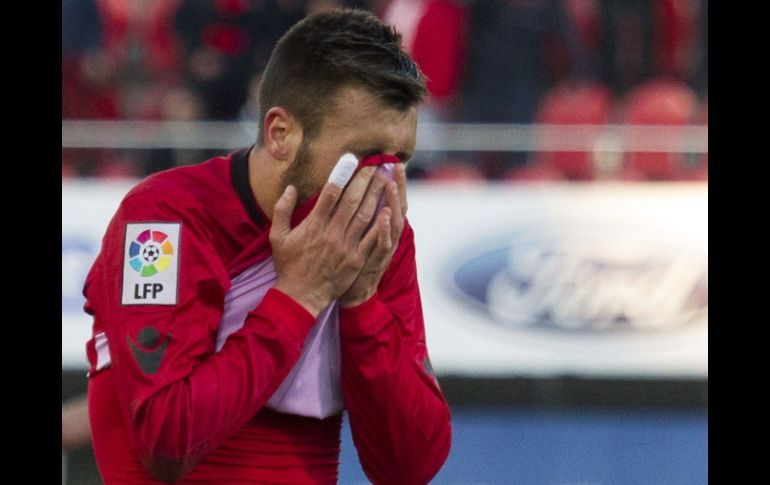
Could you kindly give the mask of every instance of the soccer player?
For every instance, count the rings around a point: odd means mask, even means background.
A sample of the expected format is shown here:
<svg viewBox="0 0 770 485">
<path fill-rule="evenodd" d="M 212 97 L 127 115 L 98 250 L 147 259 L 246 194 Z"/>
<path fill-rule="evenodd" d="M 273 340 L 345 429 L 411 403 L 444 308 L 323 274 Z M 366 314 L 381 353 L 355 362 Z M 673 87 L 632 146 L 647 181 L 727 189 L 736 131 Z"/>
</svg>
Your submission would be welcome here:
<svg viewBox="0 0 770 485">
<path fill-rule="evenodd" d="M 342 10 L 310 16 L 297 24 L 278 41 L 260 85 L 260 129 L 254 146 L 192 166 L 173 169 L 150 176 L 127 194 L 106 230 L 102 248 L 85 282 L 86 311 L 94 317 L 93 334 L 86 347 L 90 364 L 88 398 L 96 462 L 106 485 L 172 482 L 203 484 L 292 483 L 336 483 L 338 472 L 341 420 L 346 409 L 362 469 L 374 484 L 422 484 L 434 477 L 447 457 L 451 441 L 450 412 L 430 367 L 416 275 L 414 234 L 406 219 L 405 164 L 415 147 L 417 110 L 425 92 L 423 75 L 400 47 L 401 37 L 369 12 Z"/>
</svg>

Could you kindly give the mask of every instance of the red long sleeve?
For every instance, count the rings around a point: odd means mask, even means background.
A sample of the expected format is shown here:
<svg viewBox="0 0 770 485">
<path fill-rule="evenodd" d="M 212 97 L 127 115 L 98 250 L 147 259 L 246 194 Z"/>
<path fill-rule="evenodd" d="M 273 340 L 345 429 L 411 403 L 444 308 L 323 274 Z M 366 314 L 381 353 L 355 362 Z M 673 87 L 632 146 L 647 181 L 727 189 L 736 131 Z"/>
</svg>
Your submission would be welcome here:
<svg viewBox="0 0 770 485">
<path fill-rule="evenodd" d="M 230 167 L 242 167 L 246 158 L 214 159 L 200 166 L 172 170 L 146 180 L 123 200 L 105 235 L 101 251 L 85 282 L 86 311 L 94 316 L 93 335 L 86 348 L 90 362 L 89 411 L 94 430 L 94 453 L 105 483 L 159 484 L 158 480 L 191 483 L 334 483 L 337 477 L 341 413 L 322 420 L 267 411 L 264 406 L 300 358 L 305 340 L 316 319 L 288 296 L 272 288 L 247 316 L 242 328 L 229 336 L 217 353 L 217 338 L 226 304 L 240 290 L 230 282 L 244 271 L 245 260 L 254 265 L 270 254 L 267 230 L 256 222 L 230 182 Z M 363 469 L 375 483 L 424 483 L 434 476 L 447 457 L 451 438 L 449 409 L 429 368 L 415 264 L 413 236 L 408 224 L 394 257 L 374 297 L 361 306 L 339 311 L 343 394 Z"/>
<path fill-rule="evenodd" d="M 449 409 L 431 370 L 427 351 L 419 290 L 417 282 L 413 231 L 407 224 L 395 255 L 374 296 L 359 306 L 340 310 L 340 321 L 343 392 L 354 442 L 364 471 L 373 484 L 425 484 L 433 478 L 447 458 L 451 444 L 451 419 Z"/>
<path fill-rule="evenodd" d="M 190 471 L 201 458 L 223 442 L 256 414 L 284 379 L 300 355 L 303 341 L 315 321 L 314 317 L 289 297 L 274 289 L 270 290 L 257 308 L 250 312 L 242 329 L 229 337 L 220 352 L 214 353 L 216 333 L 229 280 L 214 245 L 198 220 L 187 216 L 188 211 L 173 208 L 163 200 L 145 197 L 124 202 L 111 223 L 103 242 L 103 248 L 86 283 L 87 306 L 106 335 L 112 366 L 101 372 L 110 372 L 116 384 L 120 409 L 139 458 L 156 479 L 175 480 Z M 143 221 L 157 221 L 181 225 L 175 256 L 179 258 L 176 305 L 126 305 L 121 299 L 126 225 Z M 184 201 L 175 200 L 174 207 L 185 207 Z M 156 356 L 156 366 L 147 358 L 151 354 Z"/>
</svg>

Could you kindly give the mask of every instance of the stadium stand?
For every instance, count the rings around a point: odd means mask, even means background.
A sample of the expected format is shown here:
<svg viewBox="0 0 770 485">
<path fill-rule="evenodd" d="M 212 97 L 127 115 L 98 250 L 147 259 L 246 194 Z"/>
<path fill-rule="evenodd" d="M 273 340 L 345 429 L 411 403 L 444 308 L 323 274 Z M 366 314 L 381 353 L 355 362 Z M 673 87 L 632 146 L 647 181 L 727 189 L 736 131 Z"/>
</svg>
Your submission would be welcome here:
<svg viewBox="0 0 770 485">
<path fill-rule="evenodd" d="M 698 109 L 697 97 L 690 87 L 680 82 L 664 79 L 656 79 L 637 86 L 629 92 L 622 107 L 621 122 L 630 125 L 662 125 L 683 126 L 691 124 Z M 648 152 L 626 152 L 623 164 L 623 179 L 628 180 L 676 180 L 684 178 L 684 154 L 673 152 L 660 153 Z"/>
<path fill-rule="evenodd" d="M 670 181 L 708 182 L 708 0 L 366 0 L 166 0 L 65 0 L 62 5 L 62 183 L 69 209 L 63 212 L 62 251 L 63 405 L 87 392 L 81 331 L 90 332 L 90 319 L 81 309 L 84 272 L 97 252 L 102 229 L 79 209 L 84 204 L 98 211 L 109 204 L 80 201 L 82 187 L 110 186 L 111 193 L 159 170 L 198 162 L 255 142 L 257 98 L 248 99 L 249 83 L 256 85 L 273 44 L 286 28 L 305 14 L 344 5 L 371 9 L 398 29 L 428 80 L 429 95 L 420 116 L 418 146 L 407 172 L 415 184 L 409 200 L 430 200 L 437 193 L 451 193 L 451 199 L 467 204 L 463 184 L 486 196 L 509 192 L 539 211 L 520 211 L 510 221 L 490 217 L 489 233 L 518 226 L 520 213 L 548 223 L 554 207 L 571 214 L 575 206 L 553 203 L 554 195 L 622 189 L 611 194 L 651 190 L 650 203 L 659 200 L 658 187 Z M 531 373 L 531 368 L 477 375 L 445 370 L 440 357 L 434 360 L 443 391 L 453 409 L 454 442 L 452 456 L 435 483 L 703 483 L 707 482 L 708 374 L 662 376 L 651 373 L 592 374 L 581 371 Z M 94 485 L 102 483 L 90 445 L 62 451 L 62 485 Z M 340 468 L 340 483 L 366 483 L 346 424 Z M 537 343 L 546 337 L 527 328 L 479 327 L 478 335 L 525 335 Z M 504 251 L 464 268 L 472 278 L 494 268 Z M 673 190 L 707 190 L 705 183 L 671 184 Z M 426 291 L 441 289 L 426 271 L 421 273 Z M 422 259 L 443 247 L 423 245 Z M 508 185 L 487 190 L 484 183 L 498 181 Z M 411 217 L 419 217 L 420 204 L 410 204 Z M 440 214 L 454 222 L 462 210 Z M 76 359 L 63 356 L 68 347 L 77 349 Z M 554 361 L 565 361 L 568 353 L 553 352 Z M 594 280 L 601 282 L 613 276 L 601 274 L 597 268 Z M 574 336 L 590 341 L 592 335 L 575 331 Z M 553 340 L 558 345 L 567 344 L 572 336 Z M 525 348 L 537 356 L 543 349 Z"/>
<path fill-rule="evenodd" d="M 548 92 L 544 98 L 538 110 L 537 121 L 542 124 L 589 125 L 605 125 L 609 120 L 613 103 L 612 95 L 608 88 L 599 83 L 584 83 L 578 84 L 566 83 L 557 86 Z M 540 165 L 545 169 L 549 168 L 560 177 L 568 180 L 585 181 L 595 179 L 597 170 L 592 152 L 544 152 L 537 153 L 534 162 L 535 166 Z M 549 137 L 548 133 L 544 133 L 543 137 Z"/>
</svg>

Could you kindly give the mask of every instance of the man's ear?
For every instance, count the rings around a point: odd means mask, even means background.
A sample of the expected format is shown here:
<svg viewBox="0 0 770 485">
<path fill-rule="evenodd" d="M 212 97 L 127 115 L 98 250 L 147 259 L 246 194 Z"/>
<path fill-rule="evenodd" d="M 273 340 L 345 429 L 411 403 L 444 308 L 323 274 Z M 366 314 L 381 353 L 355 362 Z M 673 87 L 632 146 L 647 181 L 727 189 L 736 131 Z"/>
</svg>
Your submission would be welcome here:
<svg viewBox="0 0 770 485">
<path fill-rule="evenodd" d="M 275 159 L 283 161 L 288 161 L 292 159 L 302 141 L 302 129 L 297 120 L 285 109 L 281 107 L 271 107 L 265 115 L 263 126 L 264 132 L 264 149 Z"/>
</svg>

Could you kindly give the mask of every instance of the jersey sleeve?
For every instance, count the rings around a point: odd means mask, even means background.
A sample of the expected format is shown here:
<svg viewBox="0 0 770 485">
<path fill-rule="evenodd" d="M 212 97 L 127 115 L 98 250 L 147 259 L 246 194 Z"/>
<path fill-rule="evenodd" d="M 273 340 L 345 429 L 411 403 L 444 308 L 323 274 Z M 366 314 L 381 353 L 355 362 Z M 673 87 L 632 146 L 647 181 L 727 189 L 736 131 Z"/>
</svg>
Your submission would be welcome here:
<svg viewBox="0 0 770 485">
<path fill-rule="evenodd" d="M 103 241 L 102 250 L 86 282 L 87 307 L 106 334 L 112 366 L 103 372 L 113 372 L 122 415 L 139 458 L 155 479 L 176 480 L 190 471 L 200 458 L 219 445 L 255 415 L 281 383 L 299 357 L 304 339 L 316 319 L 291 298 L 275 289 L 270 289 L 260 304 L 247 315 L 243 328 L 230 336 L 220 351 L 214 353 L 217 330 L 223 312 L 225 295 L 229 285 L 228 274 L 199 215 L 181 202 L 137 197 L 125 199 L 111 222 Z M 157 237 L 153 228 L 164 229 L 166 249 L 178 260 L 158 265 L 157 251 L 149 248 L 136 263 L 135 251 L 147 249 L 140 240 Z M 155 279 L 142 273 L 174 271 L 175 265 L 177 278 Z M 159 303 L 149 300 L 160 281 L 166 294 Z M 145 269 L 148 261 L 154 261 L 154 269 Z M 130 247 L 136 241 L 140 247 Z"/>
<path fill-rule="evenodd" d="M 340 322 L 343 392 L 353 438 L 364 471 L 373 484 L 425 484 L 433 478 L 447 458 L 451 444 L 451 421 L 449 409 L 432 371 L 427 351 L 420 295 L 416 275 L 413 229 L 407 225 L 393 259 L 375 294 L 369 300 L 355 307 L 340 310 Z"/>
</svg>

